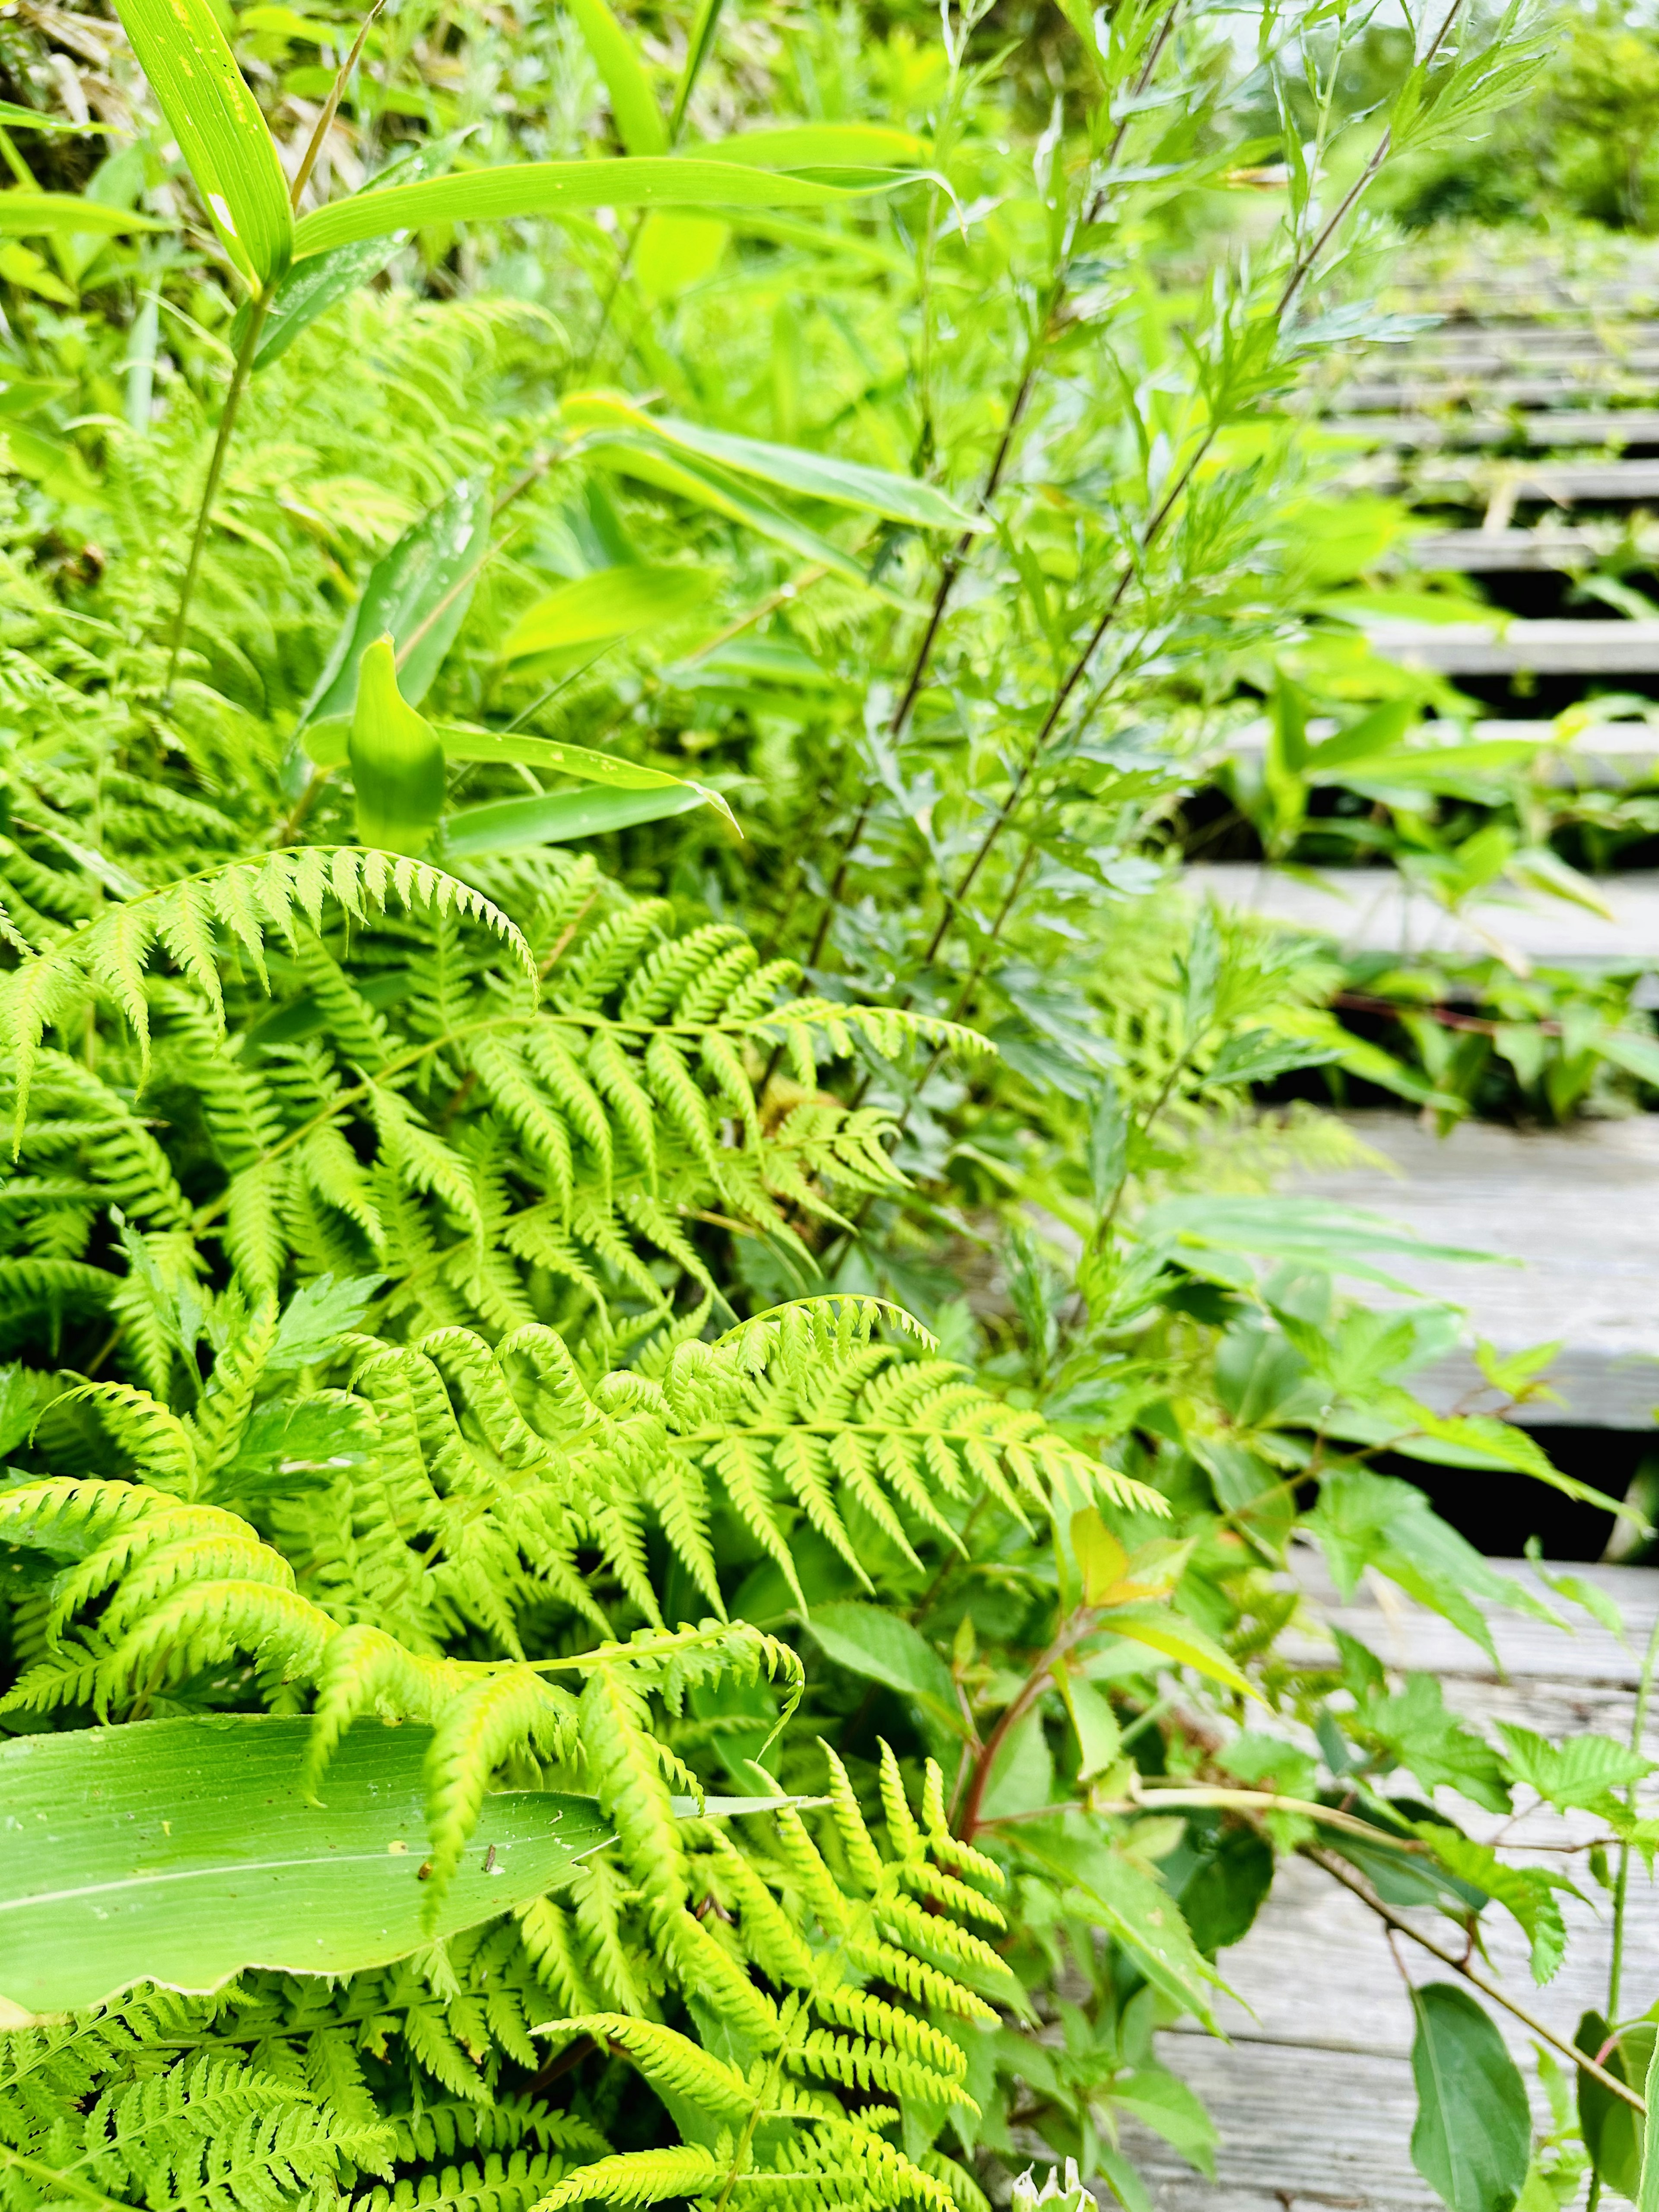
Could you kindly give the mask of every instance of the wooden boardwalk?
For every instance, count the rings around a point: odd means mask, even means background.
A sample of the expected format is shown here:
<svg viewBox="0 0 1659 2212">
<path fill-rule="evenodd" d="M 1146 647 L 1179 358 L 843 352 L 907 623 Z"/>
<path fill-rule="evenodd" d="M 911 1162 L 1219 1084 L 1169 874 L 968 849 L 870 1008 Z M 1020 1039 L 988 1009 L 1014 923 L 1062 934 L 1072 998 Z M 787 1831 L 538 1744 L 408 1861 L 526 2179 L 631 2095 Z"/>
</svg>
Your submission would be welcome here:
<svg viewBox="0 0 1659 2212">
<path fill-rule="evenodd" d="M 1213 2182 L 1145 2132 L 1128 2143 L 1160 2212 L 1444 2212 L 1412 2165 L 1409 2146 L 1416 2106 L 1409 2057 L 1413 2027 L 1405 1983 L 1453 1978 L 1413 1945 L 1401 1942 L 1397 1956 L 1380 1921 L 1316 1865 L 1298 1859 L 1285 1865 L 1250 1936 L 1218 1961 L 1234 1997 L 1220 2008 L 1228 2043 L 1182 2029 L 1164 2037 L 1165 2058 L 1203 2097 L 1221 2133 Z M 1629 1741 L 1642 1650 L 1659 1612 L 1659 1570 L 1574 1567 L 1612 1595 L 1626 1616 L 1623 1643 L 1589 1620 L 1570 1634 L 1513 1614 L 1493 1620 L 1501 1664 L 1385 1583 L 1338 1605 L 1316 1553 L 1308 1553 L 1297 1573 L 1311 1606 L 1303 1655 L 1315 1661 L 1328 1645 L 1321 1622 L 1358 1634 L 1393 1668 L 1436 1674 L 1449 1703 L 1476 1722 L 1507 1721 L 1559 1736 L 1589 1730 Z M 1520 2002 L 1569 2040 L 1583 2010 L 1604 2004 L 1610 1933 L 1606 1900 L 1590 1881 L 1580 1880 L 1593 1905 L 1565 1901 L 1573 1940 L 1560 1973 L 1541 1990 L 1534 1986 L 1519 1929 L 1497 1911 L 1488 1936 L 1492 1966 Z M 1597 1832 L 1595 1821 L 1534 1807 L 1505 1821 L 1447 1796 L 1442 1801 L 1472 1832 L 1559 1867 L 1559 1849 Z M 1630 1894 L 1625 1985 L 1632 2010 L 1659 1996 L 1659 1899 L 1637 1863 Z M 1531 2086 L 1540 2123 L 1547 2118 L 1528 2032 L 1505 2014 L 1499 2021 Z M 1456 1948 L 1452 1924 L 1433 1913 L 1407 1915 L 1444 1948 Z M 1498 1562 L 1499 1568 L 1528 1580 L 1525 1562 Z M 1644 1747 L 1659 1758 L 1659 1718 Z"/>
<path fill-rule="evenodd" d="M 1453 571 L 1494 578 L 1579 573 L 1640 547 L 1659 570 L 1659 461 L 1628 450 L 1659 447 L 1659 258 L 1620 283 L 1522 271 L 1486 323 L 1450 325 L 1372 359 L 1366 374 L 1327 396 L 1326 428 L 1361 450 L 1346 479 L 1363 489 L 1400 489 L 1435 520 L 1391 557 L 1393 575 Z M 1146 2132 L 1127 2140 L 1158 2212 L 1438 2212 L 1438 2201 L 1411 2163 L 1413 2017 L 1406 1984 L 1452 1977 L 1410 1942 L 1394 1947 L 1377 1917 L 1309 1858 L 1287 1862 L 1251 1935 L 1223 1957 L 1224 2042 L 1186 2026 L 1164 2036 L 1165 2057 L 1201 2095 L 1220 2131 L 1212 2180 Z M 1629 1433 L 1659 1422 L 1659 1115 L 1536 1133 L 1466 1122 L 1443 1141 L 1407 1112 L 1349 1115 L 1375 1164 L 1301 1180 L 1302 1191 L 1370 1207 L 1441 1243 L 1494 1253 L 1518 1266 L 1401 1261 L 1396 1273 L 1414 1291 L 1464 1309 L 1466 1348 L 1482 1337 L 1504 1351 L 1561 1339 L 1554 1378 L 1566 1404 L 1528 1409 L 1528 1421 Z M 1379 1580 L 1339 1604 L 1317 1553 L 1300 1555 L 1302 1656 L 1317 1661 L 1338 1626 L 1358 1635 L 1399 1674 L 1423 1669 L 1474 1722 L 1511 1721 L 1559 1738 L 1589 1730 L 1629 1740 L 1642 1652 L 1659 1611 L 1659 1569 L 1581 1565 L 1625 1610 L 1624 1641 L 1576 1613 L 1573 1633 L 1510 1614 L 1492 1620 L 1500 1662 Z M 1454 916 L 1385 867 L 1290 873 L 1263 866 L 1194 866 L 1187 872 L 1194 892 L 1358 951 L 1385 951 L 1407 960 L 1504 958 L 1517 968 L 1635 963 L 1654 971 L 1638 1003 L 1659 1004 L 1659 871 L 1619 873 L 1599 884 L 1607 915 L 1502 888 Z M 1379 653 L 1456 679 L 1566 678 L 1590 692 L 1659 679 L 1659 621 L 1609 621 L 1600 606 L 1584 619 L 1363 623 Z M 1554 1982 L 1534 1988 L 1519 1929 L 1494 1909 L 1491 1961 L 1517 2000 L 1570 2039 L 1583 2010 L 1605 2006 L 1610 1914 L 1604 1895 L 1584 1878 L 1587 1903 L 1567 1905 L 1574 1941 Z M 1659 763 L 1659 715 L 1604 723 L 1545 756 L 1543 773 L 1558 784 L 1614 790 L 1653 783 Z M 1555 1865 L 1595 1824 L 1529 1804 L 1505 1822 L 1443 1794 L 1442 1807 L 1473 1832 Z M 1639 2011 L 1659 1997 L 1659 1897 L 1638 1864 L 1630 1899 L 1624 2009 Z M 1468 1348 L 1418 1382 L 1440 1406 L 1489 1404 Z M 1408 305 L 1467 313 L 1482 286 L 1451 278 Z M 1531 2038 L 1507 2014 L 1501 2022 L 1547 2119 Z M 1467 732 L 1479 740 L 1537 733 L 1538 724 L 1486 719 Z M 1457 1931 L 1431 1913 L 1422 1929 L 1455 1951 Z M 1263 748 L 1265 724 L 1235 744 L 1241 763 Z M 1479 514 L 1482 528 L 1448 528 L 1460 508 Z M 1645 1747 L 1659 1758 L 1659 1712 Z M 1496 1563 L 1525 1580 L 1525 1563 Z"/>
</svg>

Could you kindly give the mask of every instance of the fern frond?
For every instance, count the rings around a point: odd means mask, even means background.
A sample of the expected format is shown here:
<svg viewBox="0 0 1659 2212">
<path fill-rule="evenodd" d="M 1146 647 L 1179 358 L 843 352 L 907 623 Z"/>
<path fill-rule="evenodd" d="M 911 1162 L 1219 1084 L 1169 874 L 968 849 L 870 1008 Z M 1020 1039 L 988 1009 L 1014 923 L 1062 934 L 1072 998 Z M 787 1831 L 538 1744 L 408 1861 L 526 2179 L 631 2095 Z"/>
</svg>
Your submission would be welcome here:
<svg viewBox="0 0 1659 2212">
<path fill-rule="evenodd" d="M 301 918 L 320 928 L 325 904 L 336 905 L 360 921 L 367 910 L 387 911 L 395 901 L 410 913 L 461 914 L 494 933 L 517 960 L 532 994 L 539 986 L 533 956 L 515 925 L 473 888 L 415 860 L 355 848 L 313 847 L 243 860 L 145 893 L 21 965 L 6 981 L 0 1029 L 15 1058 L 18 1095 L 15 1142 L 21 1139 L 35 1063 L 43 1033 L 88 990 L 111 1000 L 125 1015 L 139 1044 L 143 1067 L 148 1072 L 151 1034 L 144 969 L 152 952 L 162 950 L 198 986 L 223 1024 L 218 932 L 248 960 L 264 987 L 270 988 L 265 948 L 273 933 L 293 944 Z"/>
</svg>

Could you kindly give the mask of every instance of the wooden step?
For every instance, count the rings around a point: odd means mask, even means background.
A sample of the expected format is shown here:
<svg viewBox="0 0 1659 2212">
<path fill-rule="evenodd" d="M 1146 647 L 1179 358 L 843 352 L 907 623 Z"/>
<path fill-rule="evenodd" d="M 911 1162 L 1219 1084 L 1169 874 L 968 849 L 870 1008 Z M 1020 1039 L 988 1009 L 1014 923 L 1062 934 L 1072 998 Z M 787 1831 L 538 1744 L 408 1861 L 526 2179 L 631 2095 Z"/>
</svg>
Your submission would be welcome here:
<svg viewBox="0 0 1659 2212">
<path fill-rule="evenodd" d="M 1659 443 L 1659 409 L 1564 409 L 1486 416 L 1446 413 L 1383 416 L 1334 414 L 1322 418 L 1322 427 L 1334 432 L 1362 435 L 1382 446 L 1420 450 L 1503 444 L 1519 438 L 1538 447 Z"/>
<path fill-rule="evenodd" d="M 1623 364 L 1603 362 L 1568 374 L 1499 375 L 1447 379 L 1419 375 L 1385 380 L 1357 380 L 1340 387 L 1340 398 L 1345 413 L 1409 414 L 1467 403 L 1480 409 L 1521 407 L 1543 409 L 1626 396 L 1636 401 L 1652 394 L 1659 376 L 1638 372 Z"/>
<path fill-rule="evenodd" d="M 1659 765 L 1659 726 L 1639 721 L 1585 724 L 1569 741 L 1554 738 L 1551 722 L 1534 720 L 1486 719 L 1473 723 L 1467 732 L 1467 742 L 1522 742 L 1541 744 L 1531 772 L 1538 780 L 1553 787 L 1568 789 L 1619 788 L 1649 781 Z M 1265 755 L 1268 724 L 1262 719 L 1246 726 L 1229 738 L 1228 757 L 1258 763 Z M 1425 733 L 1449 744 L 1466 742 L 1462 725 L 1430 722 L 1425 726 Z M 1318 717 L 1308 724 L 1307 736 L 1316 743 L 1336 732 L 1335 720 Z"/>
<path fill-rule="evenodd" d="M 1364 632 L 1379 653 L 1408 665 L 1450 675 L 1490 677 L 1523 673 L 1597 677 L 1659 675 L 1659 620 L 1522 620 L 1437 623 L 1378 619 L 1364 623 Z"/>
<path fill-rule="evenodd" d="M 1331 869 L 1316 875 L 1249 863 L 1194 864 L 1185 869 L 1185 878 L 1196 896 L 1214 898 L 1224 907 L 1329 939 L 1347 951 L 1463 961 L 1504 956 L 1517 966 L 1659 965 L 1659 871 L 1633 871 L 1600 879 L 1595 886 L 1612 918 L 1536 891 L 1500 889 L 1453 915 L 1389 867 Z"/>
<path fill-rule="evenodd" d="M 1419 572 L 1450 571 L 1466 574 L 1489 574 L 1571 570 L 1587 568 L 1614 549 L 1625 533 L 1616 526 L 1562 527 L 1546 524 L 1534 530 L 1511 528 L 1427 532 L 1402 543 L 1399 550 Z"/>
<path fill-rule="evenodd" d="M 1526 1132 L 1488 1123 L 1466 1121 L 1443 1138 L 1409 1115 L 1378 1110 L 1344 1117 L 1380 1160 L 1379 1165 L 1297 1179 L 1296 1188 L 1383 1214 L 1435 1243 L 1493 1254 L 1521 1266 L 1483 1266 L 1407 1258 L 1389 1266 L 1413 1291 L 1466 1310 L 1466 1343 L 1483 1339 L 1507 1354 L 1547 1341 L 1563 1345 L 1550 1378 L 1565 1402 L 1525 1408 L 1527 1426 L 1576 1425 L 1624 1431 L 1655 1428 L 1659 1401 L 1659 1115 L 1571 1124 L 1559 1130 Z M 1439 1410 L 1497 1411 L 1501 1405 L 1466 1352 L 1428 1370 L 1414 1385 Z"/>
<path fill-rule="evenodd" d="M 1486 505 L 1504 522 L 1516 504 L 1541 501 L 1564 505 L 1582 500 L 1619 504 L 1659 497 L 1659 459 L 1528 462 L 1498 460 L 1458 464 L 1430 458 L 1414 466 L 1402 466 L 1399 457 L 1389 453 L 1359 461 L 1344 471 L 1343 483 L 1370 492 L 1395 492 L 1408 489 L 1422 502 Z"/>
<path fill-rule="evenodd" d="M 1239 2002 L 1222 2001 L 1229 2045 L 1188 2029 L 1165 2033 L 1161 2054 L 1201 2095 L 1220 2130 L 1215 2182 L 1205 2180 L 1149 2133 L 1136 2130 L 1126 2140 L 1161 2212 L 1305 2212 L 1338 2205 L 1346 2212 L 1444 2212 L 1410 2160 L 1416 2102 L 1409 2057 L 1413 2030 L 1410 2002 L 1382 1924 L 1316 1866 L 1297 1858 L 1280 1863 L 1273 1891 L 1245 1942 L 1220 1954 L 1218 1968 Z M 1389 1585 L 1363 1584 L 1346 1605 L 1332 1590 L 1322 1555 L 1298 1553 L 1296 1578 L 1320 1622 L 1358 1636 L 1393 1668 L 1436 1674 L 1449 1705 L 1480 1725 L 1508 1722 L 1563 1739 L 1588 1730 L 1630 1741 L 1642 1652 L 1659 1612 L 1659 1570 L 1577 1565 L 1560 1569 L 1595 1583 L 1624 1611 L 1627 1632 L 1622 1644 L 1575 1609 L 1573 1633 L 1505 1612 L 1491 1615 L 1502 1666 Z M 1610 1933 L 1606 1909 L 1566 1899 L 1572 1942 L 1558 1977 L 1541 1990 L 1534 1986 L 1518 1932 L 1500 1911 L 1489 1916 L 1492 1965 L 1519 2001 L 1570 2039 L 1581 2011 L 1603 2003 Z M 1443 1806 L 1469 1831 L 1490 1841 L 1500 1829 L 1523 1859 L 1561 1868 L 1561 1848 L 1598 1832 L 1581 1816 L 1532 1807 L 1513 1826 L 1448 1793 Z M 1644 1994 L 1659 1982 L 1659 1912 L 1639 1868 L 1634 1875 L 1626 1940 L 1626 1985 Z M 1528 2083 L 1540 2124 L 1548 2121 L 1532 2042 L 1520 2023 L 1491 2008 Z M 1413 1984 L 1454 1978 L 1408 1942 L 1398 1950 Z M 1455 1948 L 1451 1925 L 1438 1915 L 1407 1916 L 1443 1948 Z M 1498 1570 L 1537 1589 L 1527 1562 L 1503 1560 Z M 1316 1662 L 1328 1648 L 1319 1626 L 1307 1638 L 1306 1657 Z M 1650 1717 L 1644 1748 L 1659 1757 L 1659 1723 Z"/>
</svg>

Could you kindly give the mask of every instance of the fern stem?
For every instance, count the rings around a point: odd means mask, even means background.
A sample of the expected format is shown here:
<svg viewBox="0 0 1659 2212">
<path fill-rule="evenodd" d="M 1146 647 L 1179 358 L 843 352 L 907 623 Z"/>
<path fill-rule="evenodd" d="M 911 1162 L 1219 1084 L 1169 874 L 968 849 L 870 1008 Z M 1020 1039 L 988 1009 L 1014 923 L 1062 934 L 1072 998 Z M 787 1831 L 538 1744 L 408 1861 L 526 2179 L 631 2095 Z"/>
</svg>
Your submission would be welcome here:
<svg viewBox="0 0 1659 2212">
<path fill-rule="evenodd" d="M 135 2212 L 135 2209 L 122 2200 L 114 2198 L 78 2180 L 73 2174 L 34 2160 L 3 2143 L 0 2143 L 0 2159 L 18 2171 L 50 2187 L 58 2189 L 100 2212 Z"/>
<path fill-rule="evenodd" d="M 162 701 L 163 707 L 169 705 L 187 628 L 188 618 L 213 510 L 242 395 L 252 370 L 262 330 L 275 295 L 275 285 L 268 285 L 254 301 L 235 361 L 222 410 L 197 518 L 173 628 Z"/>
</svg>

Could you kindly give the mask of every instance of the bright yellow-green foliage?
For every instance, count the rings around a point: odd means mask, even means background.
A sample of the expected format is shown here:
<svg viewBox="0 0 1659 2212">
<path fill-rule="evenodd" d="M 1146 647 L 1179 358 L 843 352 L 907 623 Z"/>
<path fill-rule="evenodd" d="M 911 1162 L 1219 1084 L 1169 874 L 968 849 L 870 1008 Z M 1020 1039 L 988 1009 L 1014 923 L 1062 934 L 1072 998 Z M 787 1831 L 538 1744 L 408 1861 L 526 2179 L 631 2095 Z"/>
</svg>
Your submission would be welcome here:
<svg viewBox="0 0 1659 2212">
<path fill-rule="evenodd" d="M 1350 1640 L 1322 1667 L 1285 1655 L 1300 1542 L 1317 1540 L 1341 1589 L 1373 1571 L 1480 1638 L 1491 1605 L 1541 1610 L 1374 1461 L 1392 1443 L 1550 1478 L 1535 1445 L 1420 1405 L 1411 1381 L 1451 1340 L 1443 1310 L 1355 1309 L 1334 1283 L 1388 1271 L 1383 1225 L 1267 1190 L 1279 1160 L 1340 1153 L 1336 1126 L 1261 1094 L 1334 1064 L 1447 1112 L 1457 1100 L 1340 1026 L 1329 967 L 1186 903 L 1162 875 L 1170 811 L 1304 636 L 1316 489 L 1285 406 L 1308 369 L 1376 325 L 1338 280 L 1379 129 L 1419 148 L 1513 94 L 1530 63 L 1516 31 L 1429 33 L 1357 125 L 1336 94 L 1358 13 L 1238 25 L 1185 4 L 777 9 L 234 11 L 119 0 L 136 58 L 106 56 L 137 134 L 91 177 L 88 228 L 27 210 L 54 258 L 7 246 L 0 544 L 0 1091 L 12 1149 L 0 1216 L 0 1772 L 63 1777 L 52 1893 L 0 1866 L 0 2212 L 550 2212 L 581 2203 L 973 2212 L 1036 2138 L 1134 2205 L 1119 2130 L 1133 2118 L 1207 2169 L 1214 2131 L 1153 2039 L 1178 2016 L 1212 2021 L 1219 1954 L 1246 1933 L 1282 1851 L 1328 1832 L 1464 1922 L 1484 1895 L 1559 1959 L 1560 1882 L 1386 1805 L 1448 1784 L 1498 1811 L 1518 1779 L 1640 1846 L 1639 1757 L 1486 1738 Z M 157 1790 L 113 1806 L 97 1779 L 110 1744 L 153 1777 L 185 1746 L 223 1814 L 226 1732 L 292 1767 L 258 1817 L 352 1846 L 422 1941 L 389 1965 L 372 1912 L 331 1976 L 277 1969 L 236 1921 L 315 1929 L 304 1865 L 198 1863 Z M 234 1978 L 108 1966 L 162 1881 L 232 1936 Z M 523 1887 L 492 1887 L 503 1808 L 549 1838 L 575 1798 L 581 1822 Z M 1285 100 L 1285 204 L 1261 222 L 1258 96 Z M 18 130 L 21 161 L 74 210 L 88 163 Z M 422 1778 L 405 1802 L 352 1800 L 365 1749 Z M 1266 834 L 1283 841 L 1308 812 L 1284 744 Z M 44 48 L 0 24 L 9 80 L 45 95 Z M 1436 2078 L 1519 2082 L 1485 2046 Z M 1435 2034 L 1482 2033 L 1437 1999 Z"/>
</svg>

